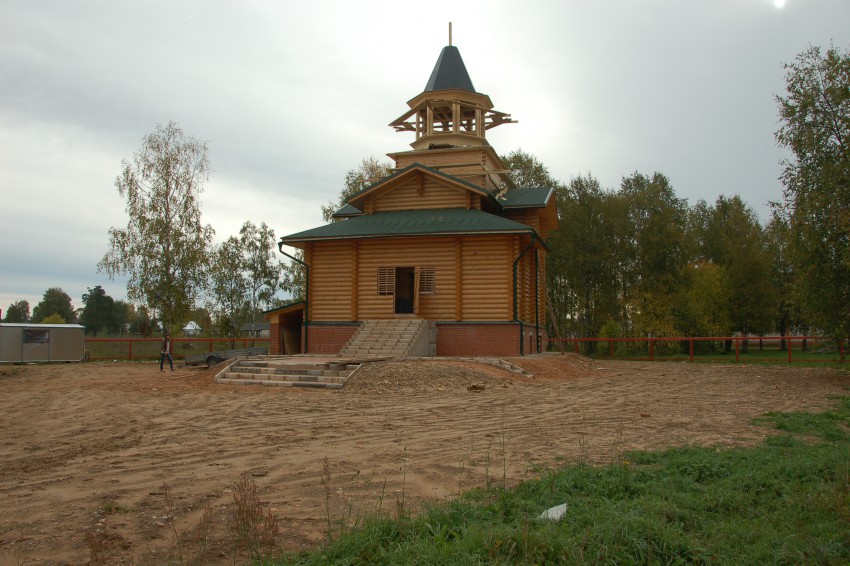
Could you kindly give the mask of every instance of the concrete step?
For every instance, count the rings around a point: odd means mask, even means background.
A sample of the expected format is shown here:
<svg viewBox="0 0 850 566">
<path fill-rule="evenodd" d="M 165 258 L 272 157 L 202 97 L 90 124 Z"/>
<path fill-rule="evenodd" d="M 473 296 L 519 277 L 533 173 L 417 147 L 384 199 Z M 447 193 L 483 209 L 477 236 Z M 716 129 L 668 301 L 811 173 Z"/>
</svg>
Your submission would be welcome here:
<svg viewBox="0 0 850 566">
<path fill-rule="evenodd" d="M 341 376 L 330 376 L 318 375 L 296 374 L 277 375 L 269 374 L 257 374 L 238 371 L 226 372 L 221 378 L 225 379 L 250 380 L 259 381 L 303 382 L 322 383 L 343 383 L 348 379 L 349 375 Z"/>
<path fill-rule="evenodd" d="M 286 363 L 292 360 L 288 359 L 284 361 L 238 361 L 217 375 L 215 379 L 216 383 L 229 384 L 262 385 L 292 387 L 304 387 L 337 389 L 342 387 L 350 376 L 362 365 L 358 363 L 341 363 L 327 362 L 312 364 L 307 362 L 299 363 Z"/>
<path fill-rule="evenodd" d="M 269 376 L 282 379 L 288 376 L 296 376 L 300 375 L 330 377 L 348 377 L 352 370 L 340 370 L 310 369 L 284 368 L 261 368 L 239 367 L 238 369 L 232 370 L 244 374 L 256 375 L 259 378 L 268 378 Z"/>
<path fill-rule="evenodd" d="M 404 357 L 409 353 L 415 340 L 423 330 L 423 319 L 409 319 L 373 320 L 364 321 L 356 333 L 341 350 L 342 355 L 362 355 L 370 357 L 380 356 L 391 357 Z"/>
<path fill-rule="evenodd" d="M 218 378 L 215 383 L 235 385 L 257 385 L 283 387 L 323 388 L 326 389 L 340 389 L 345 385 L 341 383 L 299 382 L 293 381 L 267 380 L 250 380 L 223 378 Z"/>
</svg>

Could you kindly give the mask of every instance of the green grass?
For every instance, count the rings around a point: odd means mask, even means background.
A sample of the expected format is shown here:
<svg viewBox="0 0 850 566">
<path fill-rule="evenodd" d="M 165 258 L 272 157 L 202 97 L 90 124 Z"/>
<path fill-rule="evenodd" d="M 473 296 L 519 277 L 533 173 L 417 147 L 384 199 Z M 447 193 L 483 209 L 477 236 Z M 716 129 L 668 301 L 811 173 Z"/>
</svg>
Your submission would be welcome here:
<svg viewBox="0 0 850 566">
<path fill-rule="evenodd" d="M 269 564 L 530 564 L 591 563 L 622 564 L 845 564 L 850 563 L 850 397 L 837 400 L 834 410 L 822 414 L 772 413 L 757 420 L 756 425 L 773 427 L 777 431 L 758 447 L 729 449 L 687 447 L 655 452 L 633 452 L 625 454 L 621 464 L 599 467 L 576 465 L 544 472 L 538 480 L 526 482 L 511 491 L 498 488 L 472 491 L 451 502 L 428 504 L 419 515 L 394 518 L 372 516 L 364 518 L 358 528 L 336 538 L 316 551 L 284 556 Z M 558 523 L 535 519 L 544 509 L 567 502 L 567 515 Z"/>
</svg>

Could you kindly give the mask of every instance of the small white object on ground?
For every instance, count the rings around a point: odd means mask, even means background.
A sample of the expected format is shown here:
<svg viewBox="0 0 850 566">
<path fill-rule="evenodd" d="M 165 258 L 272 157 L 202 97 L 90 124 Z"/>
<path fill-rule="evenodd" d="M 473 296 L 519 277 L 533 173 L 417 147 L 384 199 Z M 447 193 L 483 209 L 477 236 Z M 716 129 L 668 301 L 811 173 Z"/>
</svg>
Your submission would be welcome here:
<svg viewBox="0 0 850 566">
<path fill-rule="evenodd" d="M 565 503 L 548 509 L 543 512 L 538 518 L 540 520 L 545 520 L 558 521 L 563 518 L 566 513 L 567 508 L 567 504 Z"/>
</svg>

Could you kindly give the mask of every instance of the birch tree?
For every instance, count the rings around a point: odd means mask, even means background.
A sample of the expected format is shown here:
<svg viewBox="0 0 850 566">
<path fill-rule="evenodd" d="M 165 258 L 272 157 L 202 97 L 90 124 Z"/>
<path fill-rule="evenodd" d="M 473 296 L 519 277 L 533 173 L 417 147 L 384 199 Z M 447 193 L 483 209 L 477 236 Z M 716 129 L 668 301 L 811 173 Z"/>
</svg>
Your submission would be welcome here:
<svg viewBox="0 0 850 566">
<path fill-rule="evenodd" d="M 164 329 L 184 323 L 206 283 L 210 248 L 214 232 L 210 226 L 201 223 L 200 196 L 210 172 L 206 143 L 187 137 L 176 123 L 170 122 L 164 126 L 158 125 L 153 133 L 145 137 L 141 149 L 135 153 L 132 161 L 122 160 L 122 171 L 114 183 L 121 197 L 126 198 L 127 225 L 123 228 L 112 227 L 109 231 L 109 249 L 98 265 L 98 270 L 113 278 L 118 275 L 128 275 L 127 299 L 157 310 Z"/>
</svg>

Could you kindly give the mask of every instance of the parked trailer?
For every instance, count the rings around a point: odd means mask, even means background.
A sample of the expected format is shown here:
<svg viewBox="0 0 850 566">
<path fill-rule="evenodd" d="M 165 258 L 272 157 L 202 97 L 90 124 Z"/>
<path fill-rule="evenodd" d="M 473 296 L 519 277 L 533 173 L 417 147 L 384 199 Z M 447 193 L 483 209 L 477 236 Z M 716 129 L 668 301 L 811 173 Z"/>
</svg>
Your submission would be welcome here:
<svg viewBox="0 0 850 566">
<path fill-rule="evenodd" d="M 184 361 L 184 365 L 196 365 L 205 364 L 210 368 L 228 359 L 236 357 L 244 358 L 254 356 L 265 355 L 269 352 L 267 347 L 254 347 L 250 348 L 243 348 L 209 352 L 185 357 Z"/>
<path fill-rule="evenodd" d="M 76 324 L 41 324 L 19 323 L 2 323 L 0 327 L 0 362 L 78 362 L 83 360 L 85 356 L 85 348 L 84 327 Z"/>
</svg>

